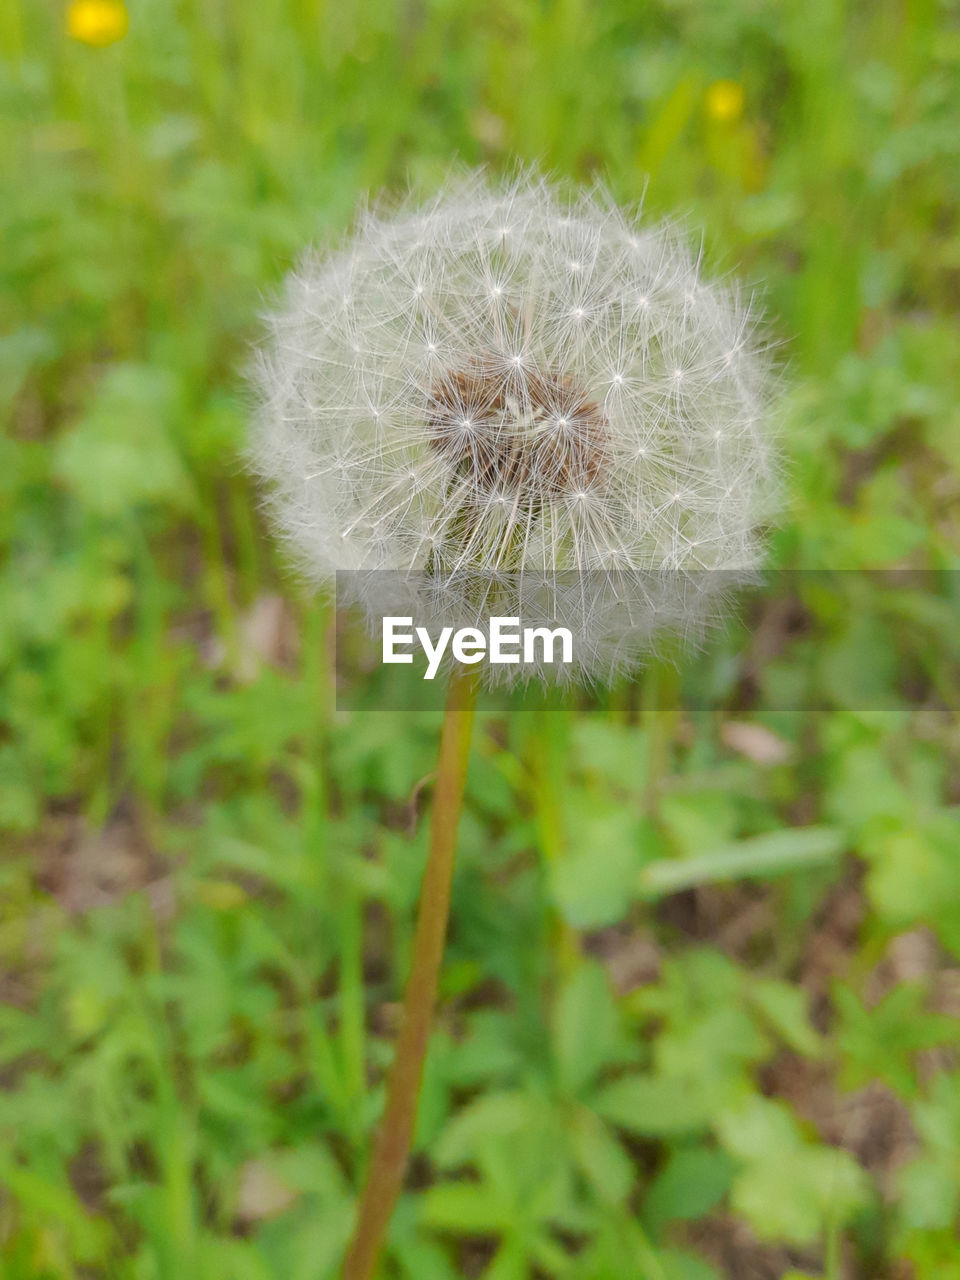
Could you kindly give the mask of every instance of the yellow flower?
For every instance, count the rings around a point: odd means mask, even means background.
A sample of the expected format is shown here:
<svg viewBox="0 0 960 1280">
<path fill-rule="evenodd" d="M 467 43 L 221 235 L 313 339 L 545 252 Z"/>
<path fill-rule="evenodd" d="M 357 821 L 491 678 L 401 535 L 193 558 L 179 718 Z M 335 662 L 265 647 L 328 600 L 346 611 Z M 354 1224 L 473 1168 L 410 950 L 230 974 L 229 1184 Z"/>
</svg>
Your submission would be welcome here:
<svg viewBox="0 0 960 1280">
<path fill-rule="evenodd" d="M 102 47 L 120 40 L 127 32 L 129 21 L 127 10 L 122 0 L 72 0 L 67 13 L 67 33 L 74 39 L 93 46 Z"/>
<path fill-rule="evenodd" d="M 744 107 L 744 90 L 740 83 L 727 79 L 722 79 L 712 83 L 707 89 L 706 98 L 707 113 L 715 120 L 723 124 L 731 124 L 740 120 Z"/>
</svg>

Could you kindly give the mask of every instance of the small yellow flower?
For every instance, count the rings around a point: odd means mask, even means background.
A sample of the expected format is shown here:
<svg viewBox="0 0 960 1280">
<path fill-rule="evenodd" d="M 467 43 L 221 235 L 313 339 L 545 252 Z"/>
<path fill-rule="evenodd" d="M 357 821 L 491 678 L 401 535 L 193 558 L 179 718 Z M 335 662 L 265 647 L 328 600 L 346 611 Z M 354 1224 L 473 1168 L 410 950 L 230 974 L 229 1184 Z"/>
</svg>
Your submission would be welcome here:
<svg viewBox="0 0 960 1280">
<path fill-rule="evenodd" d="M 67 13 L 67 33 L 74 39 L 93 46 L 102 47 L 120 40 L 128 31 L 129 19 L 126 7 L 122 0 L 72 0 Z"/>
<path fill-rule="evenodd" d="M 727 79 L 722 79 L 712 83 L 707 89 L 706 98 L 706 108 L 710 117 L 722 124 L 736 123 L 744 112 L 744 90 L 740 83 Z"/>
<path fill-rule="evenodd" d="M 225 880 L 200 880 L 195 885 L 194 891 L 196 899 L 204 905 L 218 911 L 231 911 L 244 906 L 248 900 L 247 894 L 241 886 Z"/>
</svg>

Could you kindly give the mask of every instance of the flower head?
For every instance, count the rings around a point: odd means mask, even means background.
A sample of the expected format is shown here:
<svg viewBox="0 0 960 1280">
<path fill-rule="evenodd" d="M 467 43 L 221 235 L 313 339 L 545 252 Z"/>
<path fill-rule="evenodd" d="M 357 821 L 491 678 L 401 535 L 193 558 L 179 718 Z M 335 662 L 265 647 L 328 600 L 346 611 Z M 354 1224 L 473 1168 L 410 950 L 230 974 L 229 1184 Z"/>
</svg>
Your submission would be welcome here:
<svg viewBox="0 0 960 1280">
<path fill-rule="evenodd" d="M 526 175 L 498 187 L 475 174 L 455 181 L 426 205 L 409 202 L 387 216 L 368 211 L 339 250 L 307 259 L 291 277 L 256 369 L 259 409 L 252 440 L 253 465 L 270 482 L 272 511 L 309 575 L 320 581 L 343 569 L 370 616 L 415 611 L 428 621 L 481 627 L 491 612 L 569 625 L 577 640 L 576 676 L 599 681 L 636 662 L 664 628 L 686 630 L 708 615 L 727 578 L 714 570 L 748 572 L 759 564 L 759 526 L 769 513 L 775 461 L 765 420 L 767 373 L 747 308 L 735 293 L 702 280 L 698 262 L 669 228 L 639 224 L 595 192 L 569 200 L 544 181 Z M 504 666 L 499 677 L 531 673 Z"/>
<path fill-rule="evenodd" d="M 711 83 L 706 92 L 706 106 L 708 114 L 712 119 L 723 125 L 735 124 L 743 114 L 745 99 L 743 86 L 739 82 L 728 79 L 722 79 Z"/>
<path fill-rule="evenodd" d="M 67 32 L 74 39 L 94 46 L 103 47 L 119 40 L 127 33 L 129 22 L 127 10 L 122 0 L 73 0 L 67 12 Z"/>
</svg>

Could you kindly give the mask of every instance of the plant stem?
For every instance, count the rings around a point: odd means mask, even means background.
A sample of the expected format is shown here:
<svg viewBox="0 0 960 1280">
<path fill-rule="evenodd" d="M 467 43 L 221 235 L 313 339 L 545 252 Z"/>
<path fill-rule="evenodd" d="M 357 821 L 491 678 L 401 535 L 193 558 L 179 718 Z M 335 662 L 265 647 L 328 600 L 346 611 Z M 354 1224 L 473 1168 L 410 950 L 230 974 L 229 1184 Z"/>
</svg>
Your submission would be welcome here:
<svg viewBox="0 0 960 1280">
<path fill-rule="evenodd" d="M 421 889 L 412 965 L 405 992 L 403 1018 L 388 1087 L 387 1100 L 343 1273 L 343 1280 L 372 1280 L 392 1212 L 401 1188 L 413 1136 L 419 1092 L 435 1002 L 448 919 L 457 830 L 467 770 L 477 688 L 475 668 L 459 666 L 451 675 L 444 715 L 436 777 L 429 852 Z"/>
<path fill-rule="evenodd" d="M 565 708 L 539 709 L 534 712 L 528 750 L 532 779 L 532 790 L 541 852 L 547 865 L 548 875 L 552 875 L 566 851 L 567 833 L 565 808 L 567 748 L 570 724 L 569 713 Z M 579 954 L 579 937 L 558 910 L 554 910 L 550 929 L 561 975 L 570 974 Z"/>
</svg>

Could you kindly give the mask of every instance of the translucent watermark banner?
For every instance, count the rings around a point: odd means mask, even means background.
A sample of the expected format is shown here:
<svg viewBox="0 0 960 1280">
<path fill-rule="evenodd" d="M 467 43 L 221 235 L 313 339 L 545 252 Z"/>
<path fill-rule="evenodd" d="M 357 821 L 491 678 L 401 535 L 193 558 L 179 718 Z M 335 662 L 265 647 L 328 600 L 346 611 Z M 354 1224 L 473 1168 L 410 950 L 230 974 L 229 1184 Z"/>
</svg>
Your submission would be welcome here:
<svg viewBox="0 0 960 1280">
<path fill-rule="evenodd" d="M 960 572 L 944 570 L 786 570 L 758 573 L 723 570 L 593 570 L 544 573 L 533 571 L 473 574 L 453 568 L 444 572 L 346 571 L 336 574 L 336 704 L 338 709 L 427 710 L 442 708 L 448 676 L 455 664 L 475 667 L 481 688 L 481 707 L 505 712 L 554 705 L 740 712 L 843 708 L 866 711 L 918 708 L 960 713 Z"/>
</svg>

